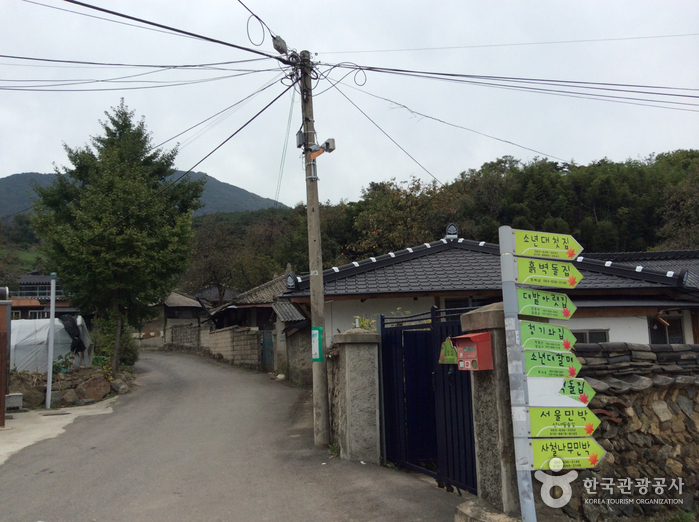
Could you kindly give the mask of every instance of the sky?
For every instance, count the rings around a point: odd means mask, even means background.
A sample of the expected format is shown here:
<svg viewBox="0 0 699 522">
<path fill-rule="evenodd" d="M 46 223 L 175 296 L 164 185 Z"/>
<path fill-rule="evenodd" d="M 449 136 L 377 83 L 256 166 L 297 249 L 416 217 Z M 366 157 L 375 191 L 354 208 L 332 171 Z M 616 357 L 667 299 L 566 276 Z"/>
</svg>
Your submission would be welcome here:
<svg viewBox="0 0 699 522">
<path fill-rule="evenodd" d="M 687 1 L 476 1 L 456 0 L 430 1 L 356 0 L 340 2 L 316 1 L 243 0 L 264 26 L 237 0 L 94 0 L 92 5 L 275 56 L 270 34 L 282 36 L 290 50 L 310 50 L 321 77 L 314 85 L 314 118 L 319 142 L 335 138 L 337 150 L 317 158 L 320 201 L 357 200 L 370 182 L 417 177 L 426 182 L 448 183 L 464 172 L 506 155 L 525 161 L 546 156 L 554 161 L 585 164 L 605 158 L 615 161 L 645 160 L 652 154 L 699 147 L 699 29 L 699 3 Z M 299 95 L 287 92 L 204 161 L 196 165 L 285 90 L 279 61 L 218 43 L 180 35 L 59 0 L 0 0 L 0 178 L 22 172 L 53 172 L 54 167 L 69 166 L 63 146 L 79 147 L 101 134 L 106 112 L 123 100 L 147 124 L 154 145 L 178 146 L 177 169 L 198 171 L 257 194 L 291 206 L 305 201 L 305 174 L 295 136 L 302 123 Z M 470 84 L 371 71 L 355 72 L 357 66 L 467 75 L 612 84 L 584 93 L 567 85 L 508 84 L 529 90 L 503 88 L 502 80 L 465 78 Z M 129 66 L 88 65 L 20 59 L 7 56 Z M 219 66 L 176 68 L 172 67 L 242 61 Z M 589 92 L 618 98 L 590 99 Z M 222 113 L 190 131 L 183 132 L 218 113 Z"/>
</svg>

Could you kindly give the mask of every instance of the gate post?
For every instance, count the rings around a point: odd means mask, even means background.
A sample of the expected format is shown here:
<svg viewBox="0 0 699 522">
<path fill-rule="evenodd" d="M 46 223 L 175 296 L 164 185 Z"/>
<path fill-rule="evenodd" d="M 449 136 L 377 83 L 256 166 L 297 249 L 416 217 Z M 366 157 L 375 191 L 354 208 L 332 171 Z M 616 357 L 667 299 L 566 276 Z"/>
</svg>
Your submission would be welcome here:
<svg viewBox="0 0 699 522">
<path fill-rule="evenodd" d="M 379 465 L 381 456 L 379 374 L 379 349 L 380 335 L 366 330 L 355 328 L 333 336 L 333 351 L 338 355 L 329 359 L 329 398 L 330 402 L 332 439 L 339 445 L 341 457 L 347 460 L 370 462 Z"/>
<path fill-rule="evenodd" d="M 503 303 L 495 303 L 461 315 L 461 326 L 463 333 L 486 331 L 490 333 L 493 353 L 493 371 L 472 371 L 472 395 L 476 459 L 477 486 L 478 496 L 489 502 L 492 506 L 510 516 L 518 516 L 520 512 L 517 477 L 514 452 L 514 438 L 512 424 Z"/>
</svg>

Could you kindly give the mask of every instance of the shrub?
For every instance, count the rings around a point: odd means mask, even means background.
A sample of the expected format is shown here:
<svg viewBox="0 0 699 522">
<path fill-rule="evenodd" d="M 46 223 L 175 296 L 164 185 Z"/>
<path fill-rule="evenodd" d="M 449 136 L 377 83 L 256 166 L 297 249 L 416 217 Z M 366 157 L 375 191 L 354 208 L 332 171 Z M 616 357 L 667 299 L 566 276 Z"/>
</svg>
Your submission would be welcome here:
<svg viewBox="0 0 699 522">
<path fill-rule="evenodd" d="M 94 325 L 92 336 L 95 346 L 95 357 L 105 357 L 107 361 L 111 360 L 116 337 L 116 321 L 111 318 L 96 318 L 93 323 Z M 122 326 L 122 330 L 120 338 L 119 363 L 122 365 L 133 366 L 138 359 L 139 351 L 137 343 L 134 340 L 128 327 Z M 98 365 L 93 359 L 93 364 Z"/>
</svg>

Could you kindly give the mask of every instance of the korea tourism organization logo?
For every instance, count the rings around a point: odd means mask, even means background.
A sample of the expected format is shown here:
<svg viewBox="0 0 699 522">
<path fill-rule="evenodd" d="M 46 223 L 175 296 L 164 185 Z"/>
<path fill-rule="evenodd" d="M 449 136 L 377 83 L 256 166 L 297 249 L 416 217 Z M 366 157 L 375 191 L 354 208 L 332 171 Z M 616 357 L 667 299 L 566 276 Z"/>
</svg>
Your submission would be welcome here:
<svg viewBox="0 0 699 522">
<path fill-rule="evenodd" d="M 682 495 L 685 484 L 682 478 L 673 479 L 659 478 L 641 478 L 637 479 L 625 478 L 615 480 L 611 478 L 586 478 L 583 482 L 583 487 L 587 495 L 594 495 L 582 499 L 585 504 L 625 505 L 634 504 L 680 505 L 684 503 L 682 498 L 661 498 L 664 493 Z M 578 472 L 574 470 L 560 476 L 549 475 L 538 469 L 533 476 L 542 483 L 541 492 L 542 501 L 551 508 L 561 508 L 567 505 L 572 498 L 572 483 L 578 476 Z M 561 487 L 562 493 L 559 498 L 554 498 L 551 493 L 556 486 Z M 613 494 L 616 490 L 620 496 L 615 498 L 609 497 L 595 497 L 601 493 Z M 562 462 L 560 467 L 552 462 L 551 469 L 558 471 L 562 469 Z M 653 493 L 658 496 L 649 497 Z"/>
</svg>

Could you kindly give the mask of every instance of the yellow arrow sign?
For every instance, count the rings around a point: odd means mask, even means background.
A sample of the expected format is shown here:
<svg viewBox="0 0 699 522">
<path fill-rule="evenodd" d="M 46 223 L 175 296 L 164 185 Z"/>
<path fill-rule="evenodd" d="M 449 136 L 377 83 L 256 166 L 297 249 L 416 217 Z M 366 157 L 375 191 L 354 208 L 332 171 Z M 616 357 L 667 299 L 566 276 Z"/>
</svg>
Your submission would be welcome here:
<svg viewBox="0 0 699 522">
<path fill-rule="evenodd" d="M 576 287 L 583 277 L 576 267 L 572 263 L 539 259 L 515 258 L 517 266 L 517 283 L 531 285 L 572 289 Z"/>
<path fill-rule="evenodd" d="M 570 235 L 542 232 L 523 230 L 514 230 L 515 238 L 515 255 L 561 259 L 574 259 L 583 249 L 581 245 Z"/>
</svg>

